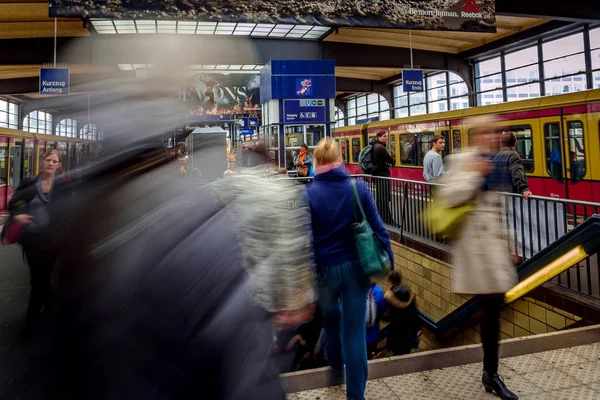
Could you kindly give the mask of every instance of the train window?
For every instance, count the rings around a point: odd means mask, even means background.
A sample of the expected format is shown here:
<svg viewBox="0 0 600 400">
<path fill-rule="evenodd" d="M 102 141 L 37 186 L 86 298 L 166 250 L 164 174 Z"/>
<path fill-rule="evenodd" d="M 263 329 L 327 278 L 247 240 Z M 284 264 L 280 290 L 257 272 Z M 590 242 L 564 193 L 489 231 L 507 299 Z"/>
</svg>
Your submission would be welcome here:
<svg viewBox="0 0 600 400">
<path fill-rule="evenodd" d="M 442 137 L 443 136 L 445 143 L 445 147 L 442 153 L 442 156 L 443 158 L 450 154 L 450 144 L 449 131 L 445 130 L 441 132 Z"/>
<path fill-rule="evenodd" d="M 23 177 L 25 178 L 29 177 L 33 175 L 33 147 L 31 143 L 31 142 L 25 144 L 24 149 L 24 163 L 23 161 L 24 168 Z"/>
<path fill-rule="evenodd" d="M 65 142 L 58 142 L 57 147 L 57 149 L 60 153 L 62 157 L 62 163 L 61 170 L 62 172 L 67 171 L 69 167 L 68 164 L 67 143 Z"/>
<path fill-rule="evenodd" d="M 423 133 L 417 136 L 417 141 L 418 145 L 417 147 L 419 151 L 418 156 L 418 165 L 422 167 L 424 158 L 426 154 L 431 148 L 431 142 L 434 136 L 435 136 L 433 132 Z"/>
<path fill-rule="evenodd" d="M 349 160 L 350 150 L 349 145 L 349 141 L 347 138 L 343 138 L 342 140 L 341 138 L 341 148 L 340 148 L 342 155 L 344 164 L 345 162 L 346 164 Z"/>
<path fill-rule="evenodd" d="M 10 161 L 9 182 L 9 186 L 16 189 L 20 183 L 21 173 L 21 165 L 22 149 L 21 142 L 16 142 L 14 146 L 10 148 Z"/>
<path fill-rule="evenodd" d="M 513 126 L 503 127 L 499 129 L 500 133 L 509 132 L 513 132 L 517 139 L 516 150 L 523 162 L 525 172 L 533 172 L 534 168 L 534 164 L 532 134 L 532 129 L 530 125 L 519 125 L 517 126 Z"/>
<path fill-rule="evenodd" d="M 570 165 L 570 178 L 572 183 L 578 182 L 580 180 L 585 176 L 586 170 L 585 159 L 584 134 L 583 125 L 581 121 L 567 121 L 568 137 L 568 146 Z"/>
<path fill-rule="evenodd" d="M 453 130 L 452 133 L 452 153 L 456 153 L 460 150 L 462 146 L 461 141 L 461 131 L 459 130 Z"/>
<path fill-rule="evenodd" d="M 387 147 L 390 154 L 394 161 L 394 165 L 392 166 L 396 166 L 397 165 L 396 158 L 396 135 L 389 135 L 389 144 Z"/>
<path fill-rule="evenodd" d="M 546 123 L 544 126 L 545 148 L 546 166 L 547 171 L 552 178 L 560 182 L 563 180 L 562 155 L 560 141 L 560 128 L 559 123 Z"/>
<path fill-rule="evenodd" d="M 7 182 L 8 177 L 7 172 L 7 152 L 8 144 L 5 142 L 1 143 L 0 144 L 0 185 L 5 185 Z M 0 204 L 1 207 L 4 204 Z"/>
<path fill-rule="evenodd" d="M 417 165 L 417 160 L 415 156 L 416 152 L 416 146 L 415 135 L 411 134 L 399 134 L 400 152 L 400 160 L 402 165 Z"/>
<path fill-rule="evenodd" d="M 360 155 L 361 147 L 360 138 L 352 138 L 352 161 L 357 164 L 359 153 Z"/>
</svg>

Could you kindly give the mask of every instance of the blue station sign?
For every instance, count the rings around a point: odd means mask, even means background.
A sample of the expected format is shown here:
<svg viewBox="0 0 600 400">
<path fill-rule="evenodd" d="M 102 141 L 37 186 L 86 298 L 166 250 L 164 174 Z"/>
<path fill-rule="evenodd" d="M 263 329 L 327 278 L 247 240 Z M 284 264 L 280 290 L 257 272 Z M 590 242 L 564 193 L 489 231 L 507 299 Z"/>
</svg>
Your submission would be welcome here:
<svg viewBox="0 0 600 400">
<path fill-rule="evenodd" d="M 424 91 L 423 70 L 414 70 L 404 69 L 402 72 L 403 88 L 404 92 L 420 92 Z"/>
<path fill-rule="evenodd" d="M 326 101 L 323 99 L 308 99 L 304 100 L 283 100 L 284 123 L 302 123 L 321 122 L 325 122 L 326 118 Z"/>
<path fill-rule="evenodd" d="M 40 68 L 39 91 L 40 95 L 69 95 L 70 77 L 70 68 Z"/>
</svg>

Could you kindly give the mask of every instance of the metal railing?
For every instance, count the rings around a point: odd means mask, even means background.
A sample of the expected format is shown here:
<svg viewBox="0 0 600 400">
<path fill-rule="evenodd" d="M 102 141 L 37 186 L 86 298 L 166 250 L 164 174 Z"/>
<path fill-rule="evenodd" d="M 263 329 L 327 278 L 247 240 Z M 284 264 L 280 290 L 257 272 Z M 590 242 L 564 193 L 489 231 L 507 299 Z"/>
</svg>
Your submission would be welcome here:
<svg viewBox="0 0 600 400">
<path fill-rule="evenodd" d="M 527 201 L 520 195 L 502 192 L 501 216 L 509 243 L 509 249 L 516 263 L 521 264 L 580 224 L 593 214 L 600 214 L 600 203 L 536 196 L 531 196 Z M 434 234 L 432 230 L 421 218 L 422 213 L 430 203 L 437 184 L 396 178 L 376 177 L 368 175 L 351 175 L 356 179 L 361 179 L 368 185 L 376 202 L 383 221 L 390 229 L 400 233 L 401 238 L 405 236 L 415 240 L 435 245 L 450 252 L 451 242 L 440 235 Z M 596 253 L 553 279 L 552 282 L 584 294 L 600 298 L 600 264 Z M 291 178 L 305 184 L 311 182 L 312 178 Z"/>
<path fill-rule="evenodd" d="M 517 264 L 521 264 L 558 239 L 563 235 L 580 224 L 593 214 L 600 214 L 600 203 L 534 196 L 526 200 L 518 194 L 502 193 L 502 207 L 501 216 L 509 241 L 509 248 Z M 403 236 L 449 248 L 451 242 L 433 232 L 430 226 L 422 221 L 421 216 L 431 200 L 437 184 L 393 178 L 375 177 L 367 175 L 354 175 L 355 178 L 365 181 L 371 189 L 385 224 L 399 232 Z M 553 282 L 584 294 L 600 298 L 600 269 L 597 253 L 554 278 Z M 382 206 L 387 203 L 387 210 Z"/>
</svg>

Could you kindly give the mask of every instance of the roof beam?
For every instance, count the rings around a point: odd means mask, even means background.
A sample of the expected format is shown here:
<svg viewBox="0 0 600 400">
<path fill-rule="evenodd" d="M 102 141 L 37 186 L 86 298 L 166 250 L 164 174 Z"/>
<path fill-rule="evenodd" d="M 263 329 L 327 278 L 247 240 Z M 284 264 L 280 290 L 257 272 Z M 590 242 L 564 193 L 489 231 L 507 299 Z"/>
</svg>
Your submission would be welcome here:
<svg viewBox="0 0 600 400">
<path fill-rule="evenodd" d="M 323 59 L 334 59 L 337 67 L 369 67 L 392 68 L 410 68 L 411 60 L 410 50 L 405 48 L 392 48 L 385 46 L 378 46 L 330 42 L 323 42 Z M 432 71 L 447 70 L 455 72 L 463 78 L 468 85 L 471 80 L 471 69 L 467 61 L 452 54 L 421 50 L 413 50 L 413 55 L 414 67 L 421 69 Z"/>
<path fill-rule="evenodd" d="M 54 38 L 54 21 L 46 22 L 0 22 L 0 39 L 12 39 L 35 38 Z M 61 22 L 57 24 L 57 35 L 61 37 L 75 37 L 90 36 L 89 31 L 84 28 L 82 20 L 72 20 L 67 22 Z"/>
<path fill-rule="evenodd" d="M 209 64 L 265 64 L 272 59 L 321 59 L 321 43 L 316 41 L 243 38 L 238 37 L 170 35 L 167 37 L 159 35 L 105 35 L 74 39 L 59 38 L 57 46 L 58 62 L 70 64 L 98 64 L 105 65 L 128 64 L 163 64 L 167 59 L 171 65 Z M 3 41 L 3 50 L 0 54 L 0 64 L 42 64 L 53 60 L 53 38 L 39 38 L 37 39 L 16 39 Z M 25 47 L 28 52 L 22 52 Z"/>
<path fill-rule="evenodd" d="M 571 3 L 567 3 L 558 1 L 536 0 L 496 0 L 496 14 L 501 15 L 541 18 L 557 20 L 583 22 L 597 22 L 600 18 L 600 8 L 598 5 L 598 0 L 578 0 Z"/>
<path fill-rule="evenodd" d="M 48 2 L 42 3 L 25 3 L 21 0 L 17 3 L 0 3 L 0 22 L 12 22 L 16 21 L 27 22 L 53 22 L 54 18 L 49 18 Z M 75 21 L 71 18 L 58 18 L 58 22 L 67 21 Z"/>
</svg>

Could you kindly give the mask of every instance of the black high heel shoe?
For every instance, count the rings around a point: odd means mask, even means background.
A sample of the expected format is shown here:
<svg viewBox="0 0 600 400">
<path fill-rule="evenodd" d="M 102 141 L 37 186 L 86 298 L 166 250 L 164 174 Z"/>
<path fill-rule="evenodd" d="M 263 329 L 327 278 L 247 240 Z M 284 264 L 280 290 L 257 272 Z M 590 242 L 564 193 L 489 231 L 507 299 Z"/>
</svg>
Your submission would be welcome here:
<svg viewBox="0 0 600 400">
<path fill-rule="evenodd" d="M 500 398 L 504 400 L 518 400 L 518 396 L 511 392 L 506 386 L 503 381 L 497 373 L 492 375 L 488 375 L 488 373 L 484 371 L 482 377 L 482 383 L 486 391 L 486 392 L 495 394 Z"/>
</svg>

